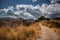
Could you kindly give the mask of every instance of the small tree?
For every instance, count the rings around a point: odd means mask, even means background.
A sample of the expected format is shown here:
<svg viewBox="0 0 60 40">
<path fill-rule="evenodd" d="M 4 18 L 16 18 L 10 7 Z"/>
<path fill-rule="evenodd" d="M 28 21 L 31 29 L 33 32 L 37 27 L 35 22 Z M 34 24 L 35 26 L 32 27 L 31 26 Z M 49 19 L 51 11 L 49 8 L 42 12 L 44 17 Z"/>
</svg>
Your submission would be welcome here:
<svg viewBox="0 0 60 40">
<path fill-rule="evenodd" d="M 46 20 L 51 20 L 48 18 L 46 18 Z"/>
<path fill-rule="evenodd" d="M 42 20 L 46 18 L 44 16 L 40 16 L 38 19 L 38 20 Z"/>
</svg>

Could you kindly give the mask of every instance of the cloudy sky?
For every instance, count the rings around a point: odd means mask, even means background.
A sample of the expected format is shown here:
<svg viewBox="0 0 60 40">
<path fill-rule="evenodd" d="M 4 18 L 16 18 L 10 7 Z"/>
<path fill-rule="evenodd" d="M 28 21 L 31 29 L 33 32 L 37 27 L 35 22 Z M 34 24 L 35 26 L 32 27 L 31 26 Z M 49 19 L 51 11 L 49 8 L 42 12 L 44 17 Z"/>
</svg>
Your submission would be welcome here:
<svg viewBox="0 0 60 40">
<path fill-rule="evenodd" d="M 44 17 L 51 18 L 60 17 L 60 0 L 0 0 L 0 19 L 2 17 L 6 17 L 17 18 L 21 17 L 25 19 L 36 19 L 41 16 L 46 16 Z"/>
</svg>

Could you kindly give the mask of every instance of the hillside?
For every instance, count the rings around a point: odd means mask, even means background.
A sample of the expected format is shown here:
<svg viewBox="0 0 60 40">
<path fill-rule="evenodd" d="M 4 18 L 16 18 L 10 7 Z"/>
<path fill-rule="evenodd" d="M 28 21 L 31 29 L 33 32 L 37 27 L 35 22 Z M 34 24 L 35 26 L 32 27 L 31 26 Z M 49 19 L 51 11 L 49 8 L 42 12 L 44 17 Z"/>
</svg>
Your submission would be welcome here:
<svg viewBox="0 0 60 40">
<path fill-rule="evenodd" d="M 60 40 L 60 20 L 48 20 L 50 21 L 45 20 L 45 21 L 40 22 L 40 24 L 39 24 L 41 28 L 42 36 L 41 34 L 41 39 L 39 40 Z"/>
<path fill-rule="evenodd" d="M 17 19 L 12 19 L 8 18 L 10 19 L 3 18 L 1 19 L 0 20 L 0 40 L 60 40 L 60 20 L 45 20 L 41 21 L 43 20 L 39 21 L 31 21 L 33 20 L 29 21 L 19 18 Z M 46 35 L 47 35 L 47 36 L 46 37 Z"/>
<path fill-rule="evenodd" d="M 22 19 L 1 19 L 0 22 L 0 40 L 36 40 L 40 38 L 40 35 L 41 31 L 39 30 L 41 30 L 39 26 L 39 23 L 38 22 L 34 23 L 36 22 L 27 22 Z M 28 24 L 29 24 L 29 25 L 28 26 Z"/>
<path fill-rule="evenodd" d="M 9 27 L 7 26 L 11 27 L 15 27 L 20 25 L 23 21 L 23 19 L 21 18 L 15 18 L 17 19 L 9 18 L 0 18 L 0 27 Z"/>
<path fill-rule="evenodd" d="M 50 28 L 60 28 L 60 20 L 44 20 L 46 21 L 42 21 L 41 24 Z"/>
</svg>

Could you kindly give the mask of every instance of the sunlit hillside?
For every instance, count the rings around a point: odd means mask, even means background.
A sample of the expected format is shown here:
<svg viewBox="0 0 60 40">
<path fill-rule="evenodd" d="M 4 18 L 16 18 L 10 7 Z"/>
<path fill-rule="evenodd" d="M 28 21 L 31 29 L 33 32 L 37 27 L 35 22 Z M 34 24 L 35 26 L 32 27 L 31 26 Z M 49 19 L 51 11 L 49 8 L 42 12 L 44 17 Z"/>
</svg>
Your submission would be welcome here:
<svg viewBox="0 0 60 40">
<path fill-rule="evenodd" d="M 41 34 L 42 38 L 39 40 L 60 40 L 60 20 L 47 20 L 49 21 L 46 20 L 39 23 L 39 24 L 41 28 L 42 36 Z"/>
<path fill-rule="evenodd" d="M 30 21 L 24 20 L 20 18 L 16 19 L 3 19 L 5 20 L 1 19 L 0 22 L 0 40 L 60 40 L 60 20 L 48 20 L 44 19 L 44 20 Z M 56 39 L 55 37 L 56 35 Z M 47 36 L 46 37 L 46 35 L 47 35 Z"/>
<path fill-rule="evenodd" d="M 0 40 L 36 40 L 40 38 L 41 33 L 40 29 L 41 30 L 38 22 L 32 22 L 34 23 L 31 22 L 29 26 L 27 23 L 23 23 L 22 21 L 22 24 L 19 20 L 21 19 L 18 20 L 14 20 L 16 21 L 11 20 L 13 21 L 7 21 L 9 20 L 5 21 L 7 20 L 1 21 L 0 22 Z M 20 23 L 21 23 L 21 24 L 20 25 Z"/>
<path fill-rule="evenodd" d="M 48 27 L 53 28 L 60 28 L 60 20 L 44 20 L 46 21 L 42 21 L 41 24 Z"/>
</svg>

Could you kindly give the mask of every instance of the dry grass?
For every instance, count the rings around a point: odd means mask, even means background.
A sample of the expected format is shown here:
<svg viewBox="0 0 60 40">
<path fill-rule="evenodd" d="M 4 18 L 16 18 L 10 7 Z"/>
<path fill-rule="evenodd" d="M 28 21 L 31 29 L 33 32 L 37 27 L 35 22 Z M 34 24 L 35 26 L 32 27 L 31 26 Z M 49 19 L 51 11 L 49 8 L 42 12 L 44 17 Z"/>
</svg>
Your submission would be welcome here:
<svg viewBox="0 0 60 40">
<path fill-rule="evenodd" d="M 60 28 L 60 20 L 47 20 L 49 21 L 46 20 L 41 22 L 43 24 L 41 25 L 47 26 L 51 28 Z"/>
<path fill-rule="evenodd" d="M 41 34 L 40 29 L 40 28 L 38 24 L 39 23 L 36 23 L 32 24 L 32 25 L 27 27 L 27 26 L 22 25 L 14 28 L 8 27 L 10 26 L 6 27 L 0 27 L 0 40 L 38 40 L 36 39 L 40 38 L 40 32 Z"/>
</svg>

